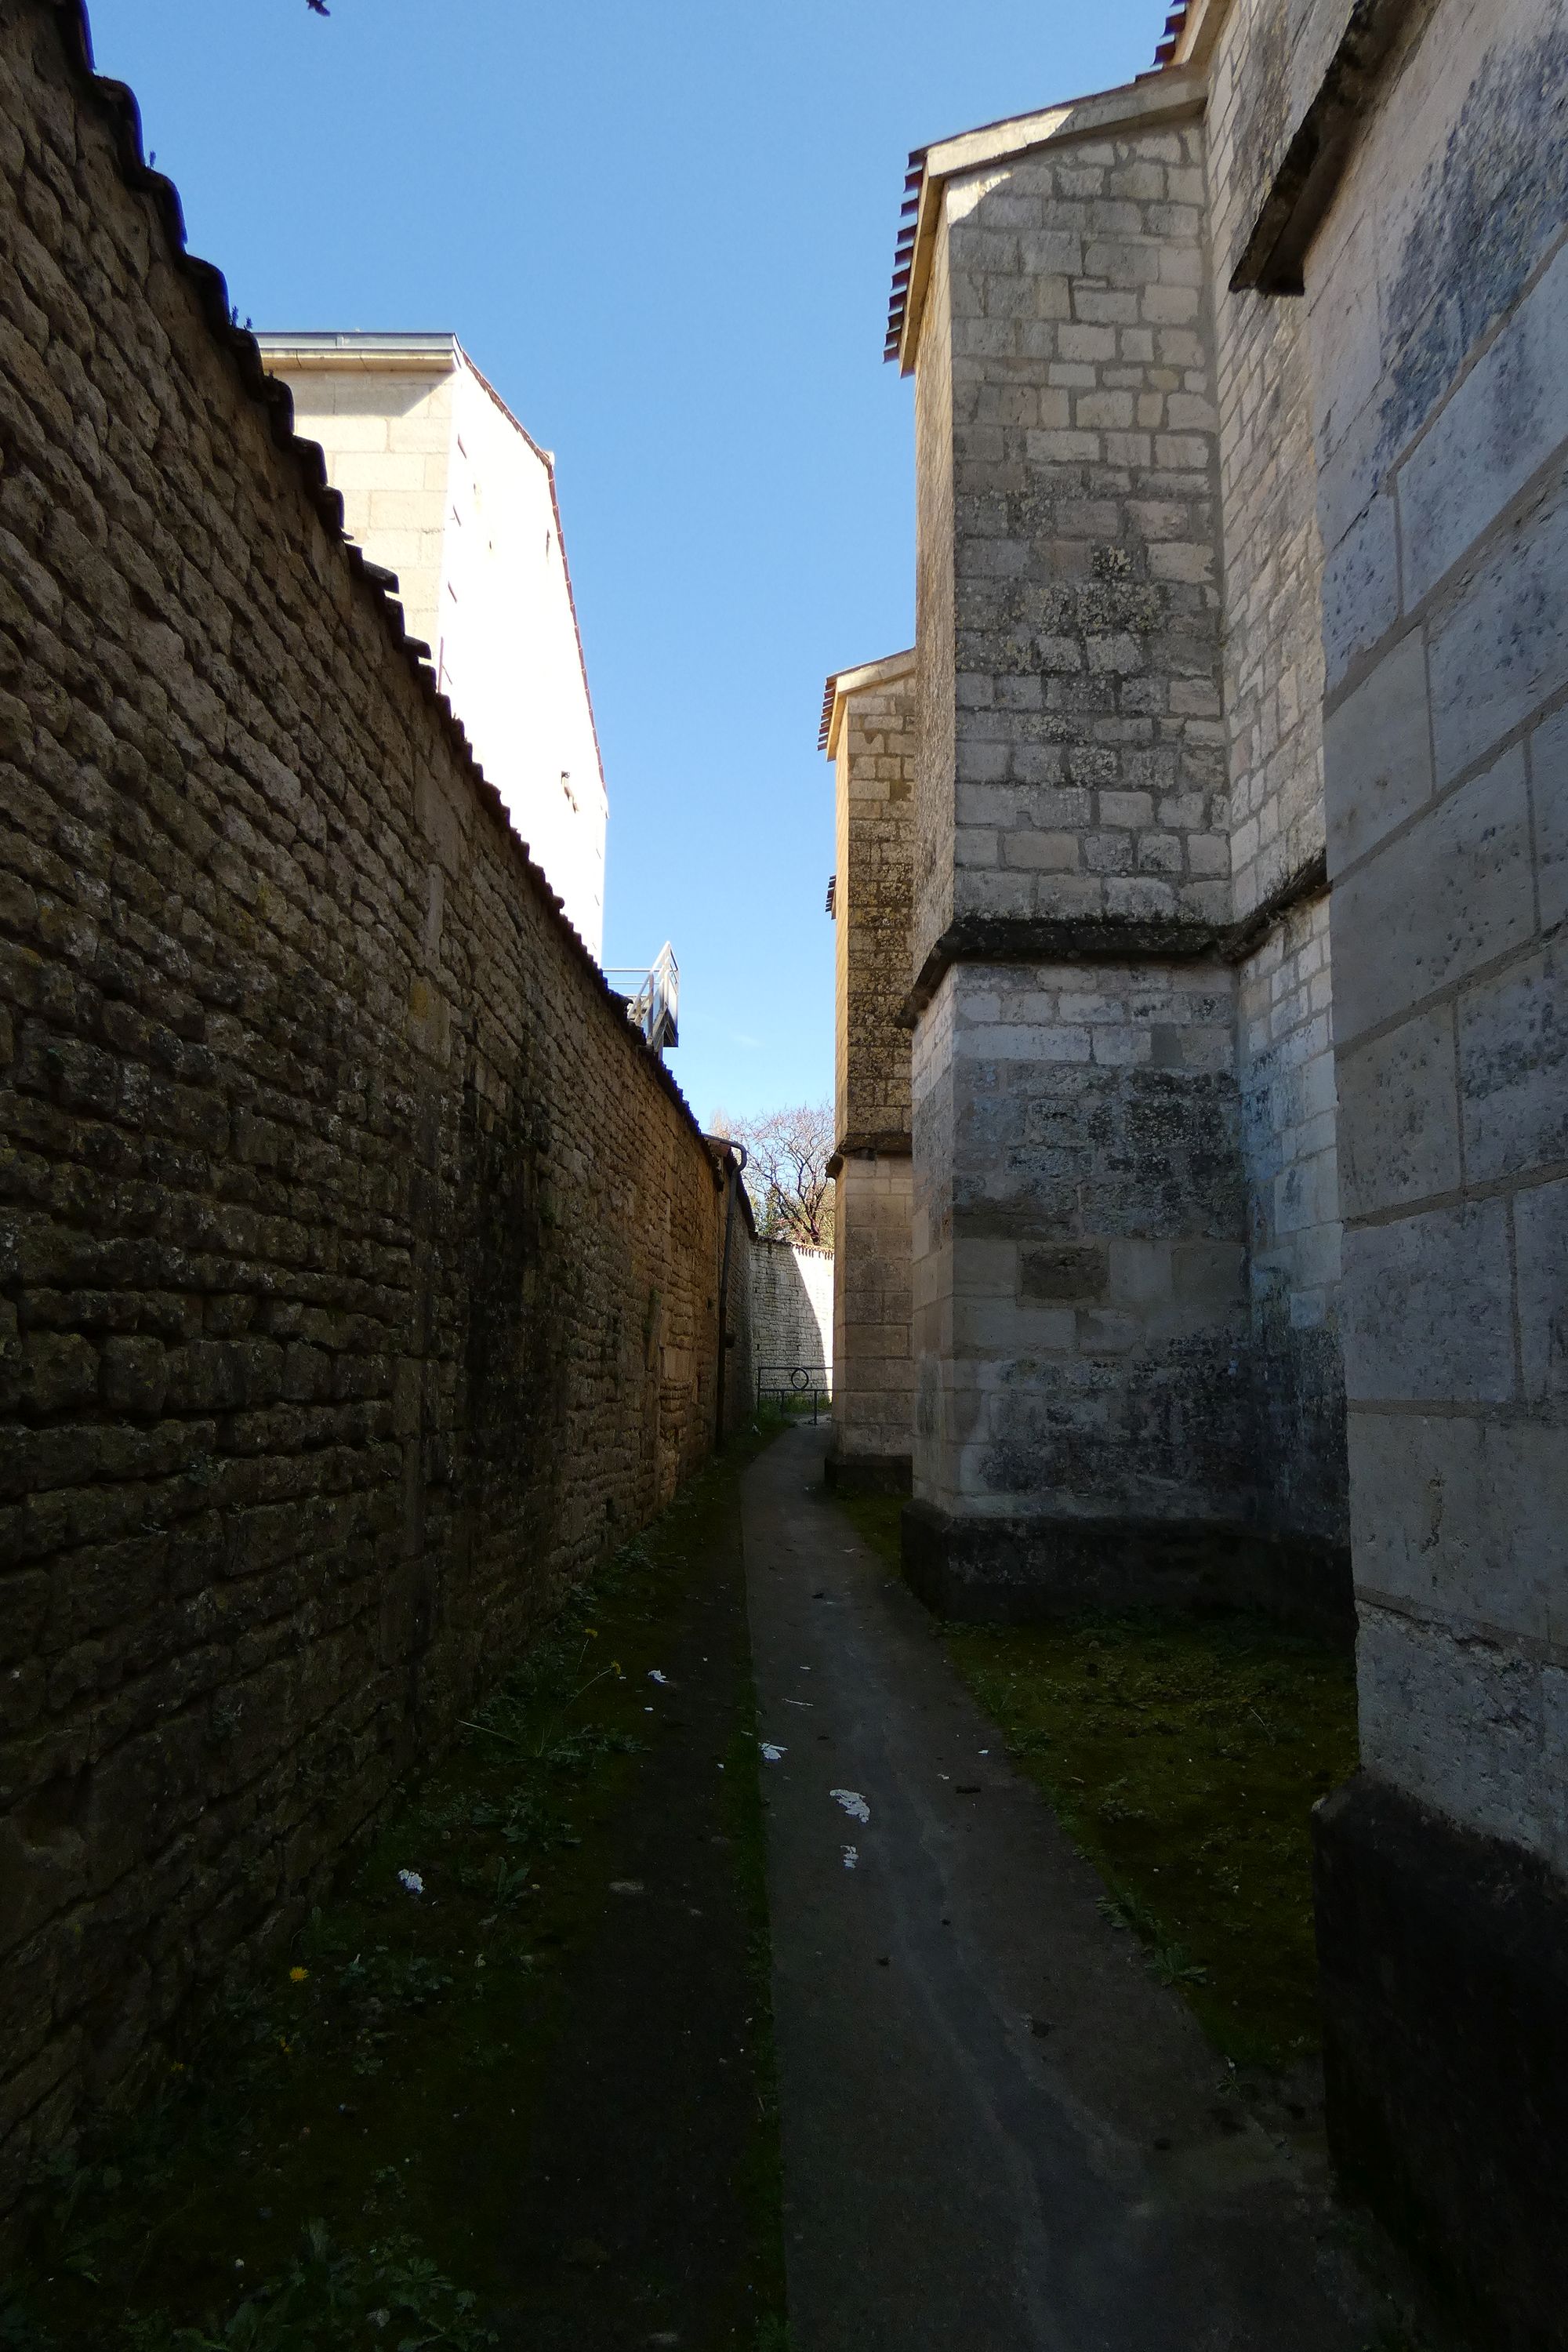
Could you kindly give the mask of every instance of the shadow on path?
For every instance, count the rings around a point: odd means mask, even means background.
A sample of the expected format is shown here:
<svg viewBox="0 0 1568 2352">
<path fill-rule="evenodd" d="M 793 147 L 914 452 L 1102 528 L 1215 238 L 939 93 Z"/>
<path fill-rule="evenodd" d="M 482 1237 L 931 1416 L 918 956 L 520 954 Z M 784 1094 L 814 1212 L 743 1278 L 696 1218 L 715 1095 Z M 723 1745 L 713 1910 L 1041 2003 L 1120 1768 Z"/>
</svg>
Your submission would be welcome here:
<svg viewBox="0 0 1568 2352">
<path fill-rule="evenodd" d="M 743 1488 L 748 1591 L 762 1737 L 785 1751 L 763 1769 L 775 2011 L 784 2130 L 785 2252 L 795 2352 L 1361 2352 L 1373 2330 L 1327 2205 L 1227 2095 L 1228 2076 L 1177 1995 L 1161 1990 L 1097 1910 L 1100 1885 L 1033 1790 L 1016 1778 L 943 1656 L 928 1616 L 820 1490 L 828 1432 L 800 1430 L 781 1440 L 748 1471 Z M 835 1790 L 862 1797 L 869 1818 L 846 1811 Z"/>
</svg>

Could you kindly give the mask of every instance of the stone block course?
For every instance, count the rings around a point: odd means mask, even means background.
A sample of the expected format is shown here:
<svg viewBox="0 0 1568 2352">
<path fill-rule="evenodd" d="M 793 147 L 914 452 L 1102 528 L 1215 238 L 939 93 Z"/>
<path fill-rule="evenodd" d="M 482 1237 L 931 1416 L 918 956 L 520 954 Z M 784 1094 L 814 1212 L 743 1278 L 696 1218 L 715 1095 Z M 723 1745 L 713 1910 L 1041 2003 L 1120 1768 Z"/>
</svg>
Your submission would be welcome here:
<svg viewBox="0 0 1568 2352">
<path fill-rule="evenodd" d="M 566 929 L 378 593 L 355 572 L 307 450 L 292 443 L 207 278 L 183 261 L 116 95 L 85 80 L 68 7 L 27 0 L 0 27 L 5 144 L 0 194 L 0 394 L 7 460 L 0 483 L 0 719 L 1 1371 L 0 1624 L 21 1627 L 0 1748 L 0 1920 L 9 1977 L 37 1992 L 5 2052 L 0 2196 L 88 2099 L 133 2085 L 181 2027 L 194 1989 L 297 1925 L 413 1753 L 441 1739 L 489 1663 L 520 1646 L 575 1575 L 666 1498 L 711 1441 L 721 1198 L 710 1153 Z"/>
</svg>

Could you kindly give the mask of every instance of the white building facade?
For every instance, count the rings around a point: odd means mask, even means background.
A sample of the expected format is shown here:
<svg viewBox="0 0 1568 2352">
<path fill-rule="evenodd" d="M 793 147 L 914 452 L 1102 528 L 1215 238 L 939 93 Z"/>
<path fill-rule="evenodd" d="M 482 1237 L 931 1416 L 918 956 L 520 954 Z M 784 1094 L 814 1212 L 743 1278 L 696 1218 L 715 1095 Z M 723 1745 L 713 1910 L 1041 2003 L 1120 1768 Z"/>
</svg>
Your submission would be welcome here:
<svg viewBox="0 0 1568 2352">
<path fill-rule="evenodd" d="M 397 574 L 409 631 L 428 643 L 432 663 L 487 774 L 592 954 L 602 957 L 607 799 L 561 528 L 552 455 L 534 442 L 450 334 L 279 333 L 258 336 L 268 370 L 289 384 L 298 432 L 321 443 L 330 480 L 344 499 L 345 526 L 373 562 Z"/>
</svg>

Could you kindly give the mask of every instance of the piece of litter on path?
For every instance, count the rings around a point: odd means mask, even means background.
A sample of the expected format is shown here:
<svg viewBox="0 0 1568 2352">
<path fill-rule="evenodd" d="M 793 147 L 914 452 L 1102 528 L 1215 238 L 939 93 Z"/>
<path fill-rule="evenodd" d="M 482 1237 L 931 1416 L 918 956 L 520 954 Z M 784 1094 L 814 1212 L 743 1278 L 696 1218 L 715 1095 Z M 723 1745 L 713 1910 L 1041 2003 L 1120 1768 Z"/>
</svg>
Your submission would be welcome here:
<svg viewBox="0 0 1568 2352">
<path fill-rule="evenodd" d="M 397 1878 L 406 1891 L 416 1895 L 421 1895 L 424 1891 L 424 1882 L 422 1876 L 413 1870 L 405 1868 L 397 1872 Z"/>
<path fill-rule="evenodd" d="M 609 1883 L 609 1891 L 620 1895 L 634 1895 L 642 1894 L 645 1890 L 644 1882 L 629 1879 L 621 1879 Z"/>
<path fill-rule="evenodd" d="M 658 1669 L 649 1671 L 647 1678 L 661 1685 L 667 1685 L 667 1677 L 663 1672 Z"/>
<path fill-rule="evenodd" d="M 983 1757 L 988 1757 L 990 1752 L 988 1748 L 984 1748 L 977 1752 Z"/>
<path fill-rule="evenodd" d="M 761 1754 L 763 1759 L 769 1762 L 778 1762 L 786 1751 L 784 1747 L 773 1743 L 763 1742 L 761 1746 Z"/>
<path fill-rule="evenodd" d="M 848 1815 L 863 1822 L 868 1822 L 870 1817 L 868 1805 L 865 1797 L 858 1792 L 845 1789 L 832 1789 L 829 1793 L 832 1797 Z"/>
<path fill-rule="evenodd" d="M 853 1844 L 843 1846 L 843 1867 L 849 1872 L 858 1868 L 858 1848 Z"/>
<path fill-rule="evenodd" d="M 811 1709 L 812 1703 L 806 1702 L 800 1702 L 786 1698 L 784 1703 L 798 1708 Z"/>
<path fill-rule="evenodd" d="M 945 1780 L 949 1780 L 952 1777 L 944 1772 L 939 1772 L 939 1777 Z"/>
</svg>

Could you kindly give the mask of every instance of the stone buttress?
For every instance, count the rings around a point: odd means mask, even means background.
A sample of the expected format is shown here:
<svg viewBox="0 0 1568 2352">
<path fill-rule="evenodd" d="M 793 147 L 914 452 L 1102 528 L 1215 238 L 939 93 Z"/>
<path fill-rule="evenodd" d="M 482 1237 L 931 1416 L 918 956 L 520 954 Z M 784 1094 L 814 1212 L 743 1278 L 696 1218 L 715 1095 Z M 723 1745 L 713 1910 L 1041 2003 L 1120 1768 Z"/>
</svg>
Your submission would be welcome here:
<svg viewBox="0 0 1568 2352">
<path fill-rule="evenodd" d="M 913 1388 L 910 1335 L 910 1037 L 898 1019 L 908 987 L 914 825 L 914 653 L 910 651 L 837 675 L 826 686 L 822 741 L 835 766 L 837 863 L 833 909 L 836 925 L 836 1186 L 834 1290 L 834 1442 L 826 1475 L 840 1490 L 909 1492 Z"/>
</svg>

